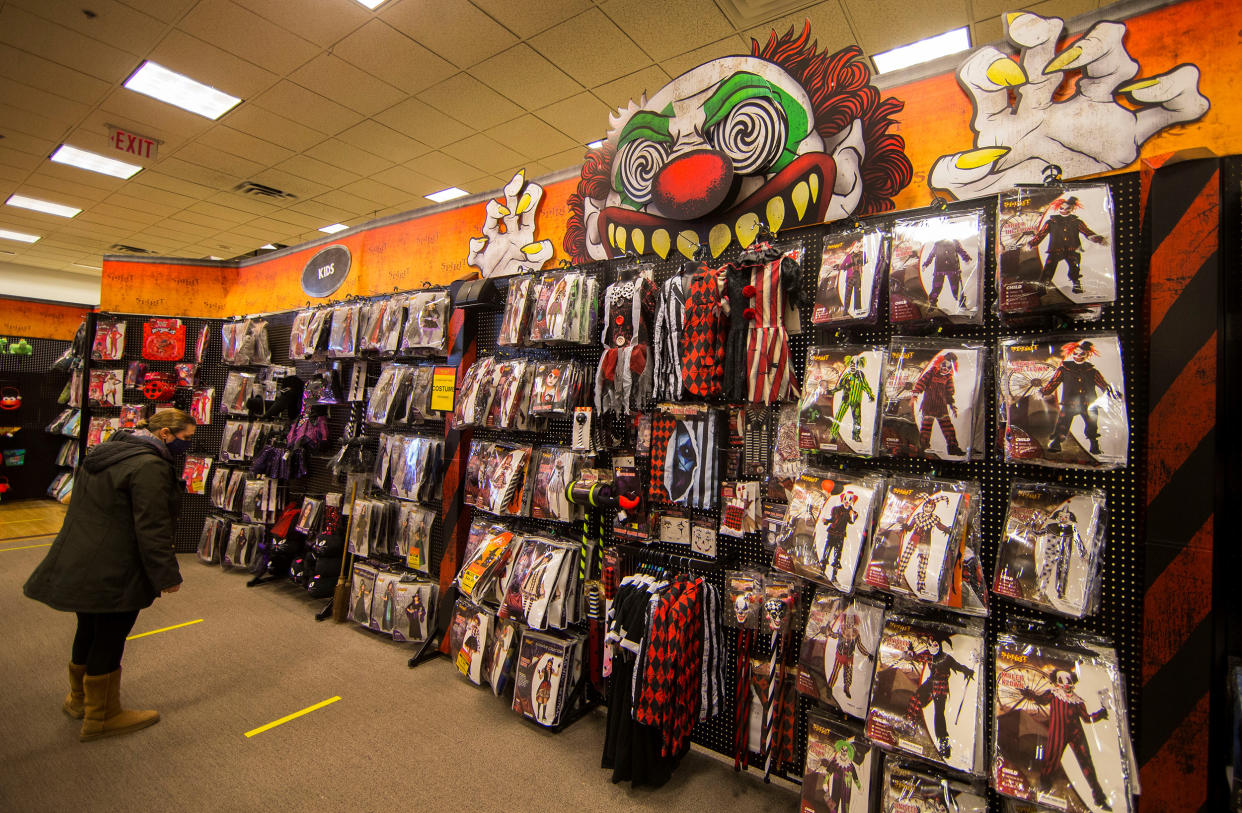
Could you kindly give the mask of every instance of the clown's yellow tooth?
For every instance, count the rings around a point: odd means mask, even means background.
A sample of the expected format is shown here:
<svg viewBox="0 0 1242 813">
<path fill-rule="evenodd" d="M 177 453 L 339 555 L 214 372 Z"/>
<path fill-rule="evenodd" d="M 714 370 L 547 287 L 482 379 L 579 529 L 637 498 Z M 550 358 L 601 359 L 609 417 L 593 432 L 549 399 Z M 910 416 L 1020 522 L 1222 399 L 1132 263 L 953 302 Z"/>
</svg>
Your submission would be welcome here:
<svg viewBox="0 0 1242 813">
<path fill-rule="evenodd" d="M 1022 85 L 1026 82 L 1027 78 L 1019 65 L 1009 58 L 1000 58 L 995 61 L 986 69 L 985 74 L 988 80 L 999 86 L 1010 87 Z"/>
<path fill-rule="evenodd" d="M 801 220 L 806 211 L 810 195 L 808 185 L 804 182 L 798 182 L 793 189 L 791 193 L 791 199 L 797 214 L 797 220 Z"/>
<path fill-rule="evenodd" d="M 497 211 L 500 216 L 507 216 L 511 214 L 511 212 L 506 206 L 502 205 L 498 205 Z"/>
<path fill-rule="evenodd" d="M 724 224 L 717 224 L 711 228 L 708 237 L 709 246 L 713 258 L 718 257 L 730 243 L 732 239 L 732 235 L 728 226 Z"/>
<path fill-rule="evenodd" d="M 694 231 L 686 230 L 679 233 L 677 237 L 677 249 L 685 256 L 689 259 L 693 259 L 699 244 L 698 236 Z"/>
<path fill-rule="evenodd" d="M 609 223 L 608 228 L 608 242 L 614 246 L 616 245 L 615 233 L 616 227 L 615 223 Z"/>
<path fill-rule="evenodd" d="M 745 247 L 751 245 L 758 233 L 760 225 L 760 221 L 758 215 L 751 213 L 747 213 L 740 216 L 735 225 L 735 233 L 740 246 Z"/>
<path fill-rule="evenodd" d="M 1134 82 L 1118 89 L 1116 93 L 1130 93 L 1134 91 L 1152 87 L 1158 84 L 1160 80 L 1152 79 L 1147 79 Z"/>
<path fill-rule="evenodd" d="M 1064 70 L 1078 59 L 1083 53 L 1082 47 L 1074 46 L 1061 53 L 1051 62 L 1047 66 L 1044 70 L 1044 74 L 1049 74 Z"/>
<path fill-rule="evenodd" d="M 671 245 L 669 234 L 665 229 L 658 229 L 653 233 L 651 242 L 653 249 L 661 259 L 666 259 L 668 255 Z"/>
<path fill-rule="evenodd" d="M 520 199 L 515 212 L 520 215 L 530 208 L 532 203 L 532 199 L 529 193 L 524 193 Z"/>
<path fill-rule="evenodd" d="M 632 232 L 631 236 L 634 252 L 639 255 L 645 254 L 645 236 L 643 232 L 637 229 Z"/>
<path fill-rule="evenodd" d="M 626 228 L 621 227 L 617 227 L 615 238 L 616 236 L 615 246 L 624 252 L 626 250 L 627 236 Z"/>
<path fill-rule="evenodd" d="M 765 211 L 767 218 L 767 224 L 770 231 L 774 233 L 778 232 L 784 220 L 785 214 L 785 207 L 783 199 L 778 196 L 770 199 L 767 204 Z"/>
<path fill-rule="evenodd" d="M 959 155 L 954 162 L 956 168 L 966 170 L 980 168 L 997 160 L 1009 152 L 1011 148 L 1005 147 L 992 147 L 988 148 L 982 148 L 965 152 Z"/>
<path fill-rule="evenodd" d="M 811 203 L 817 203 L 819 188 L 819 179 L 818 175 L 813 173 L 809 176 L 808 181 L 810 187 L 811 199 Z"/>
</svg>

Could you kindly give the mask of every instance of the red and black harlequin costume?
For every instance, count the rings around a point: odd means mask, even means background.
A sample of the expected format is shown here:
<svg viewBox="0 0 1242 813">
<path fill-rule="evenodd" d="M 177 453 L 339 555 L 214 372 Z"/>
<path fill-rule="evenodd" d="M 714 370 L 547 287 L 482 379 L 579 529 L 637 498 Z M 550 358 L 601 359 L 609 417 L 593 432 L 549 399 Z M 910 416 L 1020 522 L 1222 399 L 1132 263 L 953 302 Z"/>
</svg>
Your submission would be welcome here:
<svg viewBox="0 0 1242 813">
<path fill-rule="evenodd" d="M 914 383 L 913 394 L 923 396 L 920 405 L 922 415 L 920 427 L 920 447 L 926 450 L 930 444 L 933 423 L 938 423 L 946 441 L 947 453 L 954 456 L 966 454 L 959 444 L 950 414 L 951 410 L 956 411 L 955 396 L 955 377 L 957 370 L 957 356 L 950 352 L 936 354 Z"/>
<path fill-rule="evenodd" d="M 735 310 L 731 317 L 735 326 L 739 317 L 747 327 L 746 353 L 744 357 L 733 354 L 725 358 L 725 374 L 729 381 L 744 379 L 746 383 L 745 400 L 765 404 L 797 398 L 798 386 L 793 374 L 793 365 L 784 318 L 786 306 L 796 307 L 799 301 L 799 265 L 787 254 L 765 242 L 760 242 L 742 254 L 736 264 L 750 273 L 749 284 L 743 287 L 742 294 L 749 303 L 738 315 Z"/>
<path fill-rule="evenodd" d="M 930 700 L 933 706 L 933 724 L 937 747 L 942 757 L 947 759 L 951 752 L 945 716 L 945 708 L 949 692 L 948 682 L 951 672 L 956 671 L 968 679 L 974 677 L 975 671 L 963 665 L 943 650 L 944 641 L 938 641 L 936 652 L 927 651 L 916 653 L 908 650 L 907 657 L 925 668 L 924 679 L 912 695 L 907 706 L 906 719 L 923 723 L 922 712 Z"/>
<path fill-rule="evenodd" d="M 830 692 L 837 680 L 839 674 L 843 673 L 843 690 L 846 697 L 851 698 L 850 691 L 853 679 L 853 669 L 855 650 L 861 650 L 866 657 L 872 657 L 873 653 L 864 646 L 858 631 L 859 618 L 854 612 L 846 612 L 841 614 L 841 629 L 829 633 L 828 637 L 838 639 L 832 671 L 828 679 L 827 687 Z"/>
<path fill-rule="evenodd" d="M 1110 809 L 1096 773 L 1083 726 L 1083 722 L 1096 722 L 1108 718 L 1107 708 L 1102 707 L 1094 713 L 1087 712 L 1083 699 L 1074 692 L 1071 686 L 1055 685 L 1042 693 L 1030 695 L 1030 699 L 1048 707 L 1048 739 L 1040 764 L 1040 783 L 1043 790 L 1050 790 L 1052 778 L 1058 773 L 1063 773 L 1061 763 L 1064 752 L 1067 748 L 1073 751 L 1083 775 L 1092 791 L 1094 803 L 1106 810 Z"/>
<path fill-rule="evenodd" d="M 704 264 L 699 264 L 691 268 L 684 282 L 685 294 L 684 298 L 685 306 L 681 340 L 681 357 L 682 379 L 685 390 L 691 394 L 702 397 L 719 397 L 722 393 L 724 351 L 722 319 L 723 315 L 718 269 L 711 268 Z"/>
<path fill-rule="evenodd" d="M 916 551 L 920 552 L 917 577 L 917 591 L 922 592 L 925 587 L 925 581 L 933 528 L 948 535 L 952 530 L 941 521 L 935 512 L 935 507 L 938 502 L 947 502 L 947 498 L 940 496 L 928 498 L 911 515 L 902 526 L 902 530 L 907 533 L 896 567 L 897 575 L 904 578 L 905 571 Z M 932 505 L 931 510 L 923 510 L 926 505 Z"/>
</svg>

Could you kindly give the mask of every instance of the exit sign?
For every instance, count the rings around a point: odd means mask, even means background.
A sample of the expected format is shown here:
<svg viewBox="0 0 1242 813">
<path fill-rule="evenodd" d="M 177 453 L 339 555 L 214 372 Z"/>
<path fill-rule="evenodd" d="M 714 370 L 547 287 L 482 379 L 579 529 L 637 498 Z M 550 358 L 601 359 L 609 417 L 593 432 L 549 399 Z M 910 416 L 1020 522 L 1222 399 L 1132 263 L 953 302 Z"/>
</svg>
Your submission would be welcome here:
<svg viewBox="0 0 1242 813">
<path fill-rule="evenodd" d="M 159 140 L 127 131 L 119 128 L 109 126 L 109 145 L 115 151 L 124 153 L 128 156 L 148 160 L 156 159 Z"/>
</svg>

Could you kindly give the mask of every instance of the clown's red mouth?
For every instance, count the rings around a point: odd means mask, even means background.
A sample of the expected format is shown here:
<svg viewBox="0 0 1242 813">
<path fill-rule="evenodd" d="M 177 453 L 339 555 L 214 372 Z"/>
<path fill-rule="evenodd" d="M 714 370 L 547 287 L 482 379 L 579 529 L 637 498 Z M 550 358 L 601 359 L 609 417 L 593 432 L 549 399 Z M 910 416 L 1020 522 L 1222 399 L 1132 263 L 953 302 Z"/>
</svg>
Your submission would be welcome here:
<svg viewBox="0 0 1242 813">
<path fill-rule="evenodd" d="M 733 241 L 744 247 L 752 243 L 762 222 L 774 233 L 792 227 L 823 222 L 835 182 L 835 161 L 827 153 L 810 153 L 801 156 L 744 200 L 720 215 L 695 221 L 675 221 L 620 207 L 606 207 L 599 215 L 598 224 L 601 240 L 609 257 L 620 256 L 629 251 L 639 254 L 654 253 L 665 260 L 674 248 L 690 259 L 699 245 L 709 246 L 712 257 L 718 257 Z"/>
</svg>

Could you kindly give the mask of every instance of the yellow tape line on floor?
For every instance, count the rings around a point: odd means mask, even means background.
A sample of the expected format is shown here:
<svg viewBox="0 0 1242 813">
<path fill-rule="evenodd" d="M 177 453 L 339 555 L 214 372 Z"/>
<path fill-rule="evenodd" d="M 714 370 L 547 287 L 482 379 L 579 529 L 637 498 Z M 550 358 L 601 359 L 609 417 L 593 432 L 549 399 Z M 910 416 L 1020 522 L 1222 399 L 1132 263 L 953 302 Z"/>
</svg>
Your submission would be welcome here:
<svg viewBox="0 0 1242 813">
<path fill-rule="evenodd" d="M 249 738 L 269 730 L 331 704 L 340 700 L 340 696 L 335 696 L 276 720 L 247 732 L 243 736 Z"/>
<path fill-rule="evenodd" d="M 174 625 L 142 633 L 131 635 L 126 638 L 127 641 L 188 626 L 202 622 L 202 618 Z"/>
<path fill-rule="evenodd" d="M 30 545 L 15 547 L 0 548 L 0 552 L 38 548 L 50 547 L 52 543 L 46 543 L 42 544 Z"/>
</svg>

